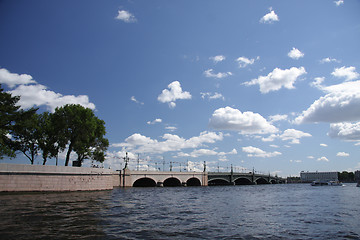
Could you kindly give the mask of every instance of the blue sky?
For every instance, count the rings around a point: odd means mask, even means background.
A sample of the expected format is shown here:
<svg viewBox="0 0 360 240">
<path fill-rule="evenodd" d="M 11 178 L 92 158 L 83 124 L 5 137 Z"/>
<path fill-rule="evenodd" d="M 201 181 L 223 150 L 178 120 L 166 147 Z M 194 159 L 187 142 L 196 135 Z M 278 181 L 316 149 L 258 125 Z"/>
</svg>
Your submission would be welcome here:
<svg viewBox="0 0 360 240">
<path fill-rule="evenodd" d="M 203 170 L 203 161 L 207 162 L 207 170 L 228 170 L 231 164 L 237 170 L 253 169 L 282 176 L 299 175 L 299 171 L 352 171 L 360 169 L 360 44 L 360 1 L 179 1 L 36 1 L 0 1 L 0 82 L 5 90 L 22 97 L 20 103 L 23 108 L 34 106 L 49 111 L 68 103 L 78 103 L 95 110 L 97 116 L 106 122 L 107 136 L 110 142 L 105 167 L 121 169 L 125 152 L 129 152 L 131 168 L 136 168 L 138 155 L 141 169 L 162 168 L 165 159 L 165 169 L 169 169 L 169 161 L 173 162 L 173 171 L 185 166 L 190 170 Z M 15 163 L 29 163 L 19 154 L 16 159 L 0 161 Z M 42 163 L 40 156 L 36 162 Z"/>
</svg>

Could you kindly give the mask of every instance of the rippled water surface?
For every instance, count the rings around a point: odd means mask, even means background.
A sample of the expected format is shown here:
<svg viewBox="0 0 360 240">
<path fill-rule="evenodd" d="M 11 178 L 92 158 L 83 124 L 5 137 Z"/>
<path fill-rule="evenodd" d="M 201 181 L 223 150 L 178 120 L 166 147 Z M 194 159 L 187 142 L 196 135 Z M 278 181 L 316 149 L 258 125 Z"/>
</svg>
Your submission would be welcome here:
<svg viewBox="0 0 360 240">
<path fill-rule="evenodd" d="M 282 185 L 234 186 L 204 187 L 150 188 L 117 188 L 111 191 L 64 193 L 0 194 L 0 239 L 7 239 L 360 239 L 360 189 L 353 184 L 348 184 L 342 187 L 312 187 L 308 184 L 290 184 Z"/>
</svg>

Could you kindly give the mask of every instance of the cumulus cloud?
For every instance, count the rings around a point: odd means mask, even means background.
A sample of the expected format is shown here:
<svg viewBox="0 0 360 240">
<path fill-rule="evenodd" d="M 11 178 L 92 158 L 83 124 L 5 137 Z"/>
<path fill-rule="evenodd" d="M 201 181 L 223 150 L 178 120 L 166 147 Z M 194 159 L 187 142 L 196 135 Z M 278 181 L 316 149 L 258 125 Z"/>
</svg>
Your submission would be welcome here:
<svg viewBox="0 0 360 240">
<path fill-rule="evenodd" d="M 50 111 L 54 111 L 56 107 L 60 107 L 67 104 L 79 104 L 87 108 L 95 109 L 95 105 L 89 102 L 88 96 L 84 95 L 80 95 L 76 96 L 72 95 L 63 95 L 50 90 L 45 86 L 37 83 L 32 77 L 31 75 L 25 74 L 10 73 L 7 69 L 3 68 L 0 71 L 0 84 L 6 84 L 9 88 L 13 88 L 13 90 L 9 91 L 13 96 L 20 96 L 20 99 L 17 104 L 23 109 L 27 109 L 33 107 L 38 107 L 43 106 L 47 107 Z"/>
<path fill-rule="evenodd" d="M 316 77 L 312 83 L 310 83 L 310 86 L 320 89 L 322 89 L 323 86 L 322 85 L 323 81 L 324 83 L 325 77 Z"/>
<path fill-rule="evenodd" d="M 119 9 L 118 14 L 115 18 L 115 19 L 123 21 L 127 23 L 132 23 L 137 21 L 137 20 L 134 15 L 129 12 L 125 10 L 120 10 Z"/>
<path fill-rule="evenodd" d="M 345 78 L 347 82 L 355 79 L 359 77 L 359 73 L 356 72 L 356 68 L 352 66 L 348 67 L 342 66 L 344 67 L 339 68 L 335 68 L 334 70 L 331 74 L 336 77 L 341 78 Z"/>
<path fill-rule="evenodd" d="M 271 152 L 266 152 L 259 148 L 258 148 L 251 146 L 246 146 L 248 147 L 244 147 L 243 146 L 242 151 L 248 154 L 246 155 L 249 157 L 259 157 L 266 158 L 275 157 L 280 155 L 283 154 L 277 151 Z"/>
<path fill-rule="evenodd" d="M 173 132 L 177 130 L 177 127 L 173 126 L 166 126 L 165 129 L 171 132 Z"/>
<path fill-rule="evenodd" d="M 249 59 L 243 56 L 238 58 L 234 61 L 238 62 L 239 69 L 240 68 L 245 68 L 246 66 L 254 64 L 255 60 L 259 60 L 260 59 L 259 55 L 256 59 Z"/>
<path fill-rule="evenodd" d="M 341 157 L 348 157 L 351 155 L 349 153 L 343 152 L 338 152 L 336 156 Z"/>
<path fill-rule="evenodd" d="M 278 16 L 274 11 L 274 9 L 273 11 L 271 7 L 269 10 L 270 12 L 265 15 L 260 19 L 260 23 L 265 23 L 270 24 L 274 22 L 279 21 L 279 17 Z"/>
<path fill-rule="evenodd" d="M 207 77 L 212 78 L 217 78 L 219 79 L 227 77 L 232 75 L 232 73 L 230 72 L 222 72 L 216 73 L 212 72 L 215 70 L 211 69 L 207 69 L 209 70 L 204 71 L 204 75 Z"/>
<path fill-rule="evenodd" d="M 147 123 L 148 125 L 152 125 L 157 123 L 161 123 L 162 121 L 163 120 L 158 118 L 152 121 L 148 121 Z"/>
<path fill-rule="evenodd" d="M 1 68 L 0 71 L 0 83 L 5 84 L 10 88 L 14 88 L 17 85 L 22 85 L 27 84 L 36 83 L 35 79 L 34 81 L 31 75 L 25 74 L 10 73 L 7 69 L 3 68 Z"/>
<path fill-rule="evenodd" d="M 321 97 L 317 100 L 306 110 L 302 112 L 302 114 L 295 119 L 295 123 L 299 124 L 307 122 L 328 122 L 332 123 L 360 121 L 360 81 L 352 81 L 326 87 L 323 87 L 320 89 L 327 93 L 325 96 Z"/>
<path fill-rule="evenodd" d="M 203 99 L 207 98 L 208 100 L 221 99 L 224 101 L 225 100 L 224 96 L 220 93 L 215 92 L 215 93 L 206 92 L 206 93 L 201 92 L 200 95 L 201 93 L 201 98 Z"/>
<path fill-rule="evenodd" d="M 286 121 L 288 117 L 288 115 L 284 114 L 285 115 L 276 114 L 278 115 L 269 116 L 269 119 L 271 123 L 279 121 Z"/>
<path fill-rule="evenodd" d="M 186 91 L 183 91 L 181 87 L 180 82 L 176 81 L 174 81 L 168 85 L 168 89 L 164 89 L 157 99 L 161 102 L 164 103 L 168 103 L 170 108 L 174 108 L 176 105 L 175 101 L 179 99 L 191 99 L 191 97 L 192 97 L 190 93 Z"/>
<path fill-rule="evenodd" d="M 332 137 L 333 138 L 338 138 L 343 140 L 352 141 L 359 141 L 360 139 L 360 122 L 353 123 L 345 122 L 341 122 L 343 123 L 338 123 L 330 124 L 330 130 L 328 134 L 328 136 Z"/>
<path fill-rule="evenodd" d="M 333 2 L 337 5 L 335 6 L 339 6 L 343 4 L 344 4 L 344 0 L 338 0 Z"/>
<path fill-rule="evenodd" d="M 223 61 L 227 58 L 226 57 L 222 55 L 218 55 L 216 56 L 208 58 L 213 61 L 215 64 L 219 62 Z"/>
<path fill-rule="evenodd" d="M 320 63 L 327 63 L 334 62 L 339 63 L 340 61 L 334 58 L 328 57 L 322 59 L 321 58 Z"/>
<path fill-rule="evenodd" d="M 260 87 L 260 92 L 263 93 L 267 93 L 271 91 L 276 91 L 282 88 L 283 87 L 288 89 L 292 89 L 295 88 L 293 85 L 298 78 L 302 75 L 306 74 L 305 68 L 303 67 L 298 68 L 294 67 L 291 67 L 293 68 L 283 70 L 278 68 L 276 68 L 266 76 L 261 76 L 248 82 L 245 82 L 244 85 L 249 86 L 258 84 Z"/>
<path fill-rule="evenodd" d="M 290 58 L 298 60 L 300 58 L 304 57 L 304 53 L 303 53 L 299 50 L 297 48 L 293 47 L 291 51 L 288 54 L 288 55 Z"/>
<path fill-rule="evenodd" d="M 209 132 L 205 131 L 200 133 L 200 135 L 187 139 L 182 138 L 177 135 L 169 134 L 164 134 L 162 137 L 163 141 L 159 141 L 155 139 L 151 139 L 150 137 L 144 136 L 138 133 L 132 135 L 125 139 L 125 142 L 116 144 L 112 144 L 112 147 L 121 147 L 129 151 L 137 153 L 152 153 L 161 154 L 166 152 L 179 151 L 183 149 L 192 148 L 197 148 L 202 146 L 206 143 L 214 143 L 217 141 L 223 141 L 223 134 L 221 133 Z"/>
<path fill-rule="evenodd" d="M 260 114 L 251 112 L 246 112 L 242 113 L 240 110 L 229 107 L 221 108 L 214 111 L 210 119 L 209 124 L 212 128 L 219 130 L 224 130 L 237 131 L 242 134 L 263 134 L 274 133 L 278 131 L 276 127 L 272 125 L 264 118 Z"/>
<path fill-rule="evenodd" d="M 132 101 L 138 104 L 143 105 L 144 105 L 144 103 L 139 101 L 134 97 L 136 96 L 133 96 L 129 99 Z"/>
<path fill-rule="evenodd" d="M 298 144 L 300 143 L 300 139 L 304 137 L 311 137 L 312 135 L 308 133 L 303 132 L 299 130 L 293 129 L 287 129 L 281 134 L 273 134 L 266 138 L 262 138 L 262 141 L 266 142 L 270 142 L 276 140 L 274 139 L 279 139 L 283 141 L 290 141 L 291 144 Z"/>
<path fill-rule="evenodd" d="M 327 144 L 321 143 L 320 146 L 324 147 L 328 147 L 328 145 Z"/>
<path fill-rule="evenodd" d="M 20 85 L 16 88 L 9 92 L 14 96 L 19 96 L 21 97 L 18 103 L 21 107 L 23 109 L 40 106 L 46 106 L 50 111 L 54 111 L 56 107 L 60 107 L 67 104 L 79 104 L 87 108 L 95 109 L 95 105 L 89 102 L 88 96 L 84 95 L 75 96 L 73 95 L 64 95 L 48 90 L 46 86 L 38 84 L 34 85 Z"/>
<path fill-rule="evenodd" d="M 218 152 L 214 150 L 208 149 L 197 149 L 195 150 L 194 150 L 190 153 L 179 153 L 177 157 L 189 157 L 196 158 L 202 156 L 218 156 L 222 157 L 222 159 L 226 158 L 226 155 L 233 155 L 237 154 L 237 150 L 235 149 L 229 152 Z"/>
<path fill-rule="evenodd" d="M 319 161 L 329 162 L 329 160 L 324 156 L 321 157 L 316 160 Z"/>
</svg>

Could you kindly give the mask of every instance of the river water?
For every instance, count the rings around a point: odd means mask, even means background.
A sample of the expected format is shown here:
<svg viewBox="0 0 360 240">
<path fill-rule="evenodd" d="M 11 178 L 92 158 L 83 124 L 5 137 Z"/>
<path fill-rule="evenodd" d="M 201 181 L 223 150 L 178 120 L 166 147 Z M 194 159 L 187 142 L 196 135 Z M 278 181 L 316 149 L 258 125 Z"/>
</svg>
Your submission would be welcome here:
<svg viewBox="0 0 360 240">
<path fill-rule="evenodd" d="M 340 187 L 331 186 L 313 187 L 308 184 L 284 184 L 276 185 L 229 186 L 205 187 L 143 188 L 116 188 L 111 191 L 54 193 L 0 194 L 0 239 L 360 239 L 360 189 L 353 184 Z"/>
</svg>

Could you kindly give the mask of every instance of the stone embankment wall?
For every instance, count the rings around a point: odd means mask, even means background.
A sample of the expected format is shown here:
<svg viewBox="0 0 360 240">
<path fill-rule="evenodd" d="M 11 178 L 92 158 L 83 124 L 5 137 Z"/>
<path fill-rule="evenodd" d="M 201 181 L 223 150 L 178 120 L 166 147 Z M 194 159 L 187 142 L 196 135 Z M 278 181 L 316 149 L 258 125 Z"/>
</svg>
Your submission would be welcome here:
<svg viewBox="0 0 360 240">
<path fill-rule="evenodd" d="M 74 167 L 52 166 L 32 165 L 10 164 L 0 164 L 0 192 L 16 192 L 39 191 L 83 191 L 106 190 L 113 189 L 114 186 L 120 186 L 120 177 L 119 173 L 109 169 L 94 168 Z"/>
</svg>

